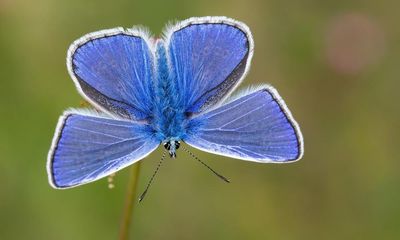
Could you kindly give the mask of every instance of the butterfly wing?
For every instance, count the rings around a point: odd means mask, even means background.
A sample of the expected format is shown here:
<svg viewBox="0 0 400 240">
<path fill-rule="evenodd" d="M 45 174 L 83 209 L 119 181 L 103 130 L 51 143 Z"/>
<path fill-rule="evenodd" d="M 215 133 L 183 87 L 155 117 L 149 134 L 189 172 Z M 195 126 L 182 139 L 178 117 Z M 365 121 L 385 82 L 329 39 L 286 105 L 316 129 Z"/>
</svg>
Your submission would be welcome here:
<svg viewBox="0 0 400 240">
<path fill-rule="evenodd" d="M 50 184 L 56 188 L 67 188 L 76 186 L 91 182 L 115 172 L 145 157 L 157 147 L 159 142 L 153 138 L 152 132 L 147 125 L 139 124 L 129 121 L 125 121 L 107 118 L 93 112 L 84 112 L 80 111 L 68 111 L 60 118 L 55 135 L 53 139 L 53 143 L 48 155 L 48 165 L 47 165 Z"/>
<path fill-rule="evenodd" d="M 284 162 L 297 160 L 301 158 L 303 153 L 303 142 L 302 135 L 298 126 L 285 104 L 275 89 L 268 86 L 253 92 L 218 108 L 192 119 L 192 121 L 196 121 L 199 126 L 196 130 L 189 134 L 185 142 L 194 147 L 208 152 L 245 160 L 265 163 L 270 162 Z"/>
<path fill-rule="evenodd" d="M 148 118 L 152 105 L 152 100 L 154 95 L 153 84 L 153 77 L 154 59 L 153 52 L 149 47 L 149 37 L 144 33 L 135 29 L 126 30 L 119 28 L 105 30 L 88 34 L 79 39 L 72 44 L 69 49 L 67 59 L 67 64 L 69 72 L 82 96 L 95 106 L 106 112 L 126 118 L 139 121 Z"/>
<path fill-rule="evenodd" d="M 191 18 L 176 25 L 169 28 L 165 34 L 165 39 L 171 70 L 175 80 L 176 89 L 178 89 L 180 100 L 187 113 L 199 113 L 211 108 L 224 99 L 240 82 L 248 70 L 252 56 L 253 48 L 253 42 L 251 34 L 248 28 L 245 24 L 239 22 L 225 17 L 203 17 L 201 18 Z"/>
</svg>

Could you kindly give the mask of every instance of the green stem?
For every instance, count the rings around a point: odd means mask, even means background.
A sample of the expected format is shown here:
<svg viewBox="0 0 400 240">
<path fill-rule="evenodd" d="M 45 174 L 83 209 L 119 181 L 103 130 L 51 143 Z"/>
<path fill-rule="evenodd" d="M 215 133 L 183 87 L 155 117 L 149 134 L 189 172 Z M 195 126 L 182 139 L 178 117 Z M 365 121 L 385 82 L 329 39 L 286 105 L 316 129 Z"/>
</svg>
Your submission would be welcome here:
<svg viewBox="0 0 400 240">
<path fill-rule="evenodd" d="M 125 205 L 121 222 L 120 230 L 119 235 L 119 240 L 128 240 L 129 235 L 129 231 L 133 214 L 134 208 L 137 202 L 135 196 L 136 198 L 136 190 L 139 176 L 141 160 L 130 167 L 130 173 L 127 191 L 126 194 Z"/>
</svg>

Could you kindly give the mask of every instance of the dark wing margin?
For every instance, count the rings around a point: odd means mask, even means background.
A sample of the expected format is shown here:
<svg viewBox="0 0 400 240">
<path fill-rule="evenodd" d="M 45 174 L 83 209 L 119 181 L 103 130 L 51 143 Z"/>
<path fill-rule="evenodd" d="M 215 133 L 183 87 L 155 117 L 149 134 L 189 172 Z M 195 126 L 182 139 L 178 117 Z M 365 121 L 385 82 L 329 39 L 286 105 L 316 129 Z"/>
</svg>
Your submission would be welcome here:
<svg viewBox="0 0 400 240">
<path fill-rule="evenodd" d="M 73 43 L 68 50 L 67 61 L 68 70 L 80 94 L 89 102 L 97 108 L 115 116 L 136 121 L 144 121 L 151 115 L 152 101 L 154 94 L 153 84 L 154 72 L 154 51 L 153 46 L 148 35 L 145 31 L 137 29 L 131 29 L 115 28 L 91 33 L 85 35 Z"/>
<path fill-rule="evenodd" d="M 249 161 L 265 163 L 281 163 L 292 162 L 298 160 L 303 156 L 304 148 L 303 138 L 299 127 L 286 105 L 275 89 L 270 86 L 263 86 L 259 88 L 230 101 L 219 108 L 214 109 L 191 120 L 192 121 L 198 121 L 198 127 L 188 135 L 184 141 L 190 145 L 201 150 L 221 155 Z"/>
<path fill-rule="evenodd" d="M 153 136 L 152 131 L 148 125 L 140 124 L 130 121 L 124 121 L 117 119 L 112 119 L 105 115 L 92 110 L 79 109 L 66 111 L 59 119 L 47 160 L 47 170 L 49 182 L 52 187 L 62 189 L 73 187 L 88 183 L 109 175 L 140 160 L 152 152 L 160 144 Z"/>
<path fill-rule="evenodd" d="M 193 104 L 194 109 L 199 106 L 201 106 L 198 111 L 202 112 L 214 106 L 225 98 L 224 97 L 229 95 L 228 93 L 232 92 L 234 87 L 238 85 L 240 80 L 244 74 L 247 64 L 249 53 L 247 52 L 243 59 L 235 68 L 229 76 L 222 82 L 213 88 L 206 92 L 196 100 Z"/>
<path fill-rule="evenodd" d="M 165 31 L 164 38 L 166 42 L 171 71 L 176 81 L 175 85 L 180 94 L 181 101 L 189 115 L 196 115 L 216 107 L 220 103 L 238 86 L 248 72 L 253 54 L 254 44 L 250 30 L 244 23 L 225 17 L 201 17 L 188 19 L 170 27 Z"/>
</svg>

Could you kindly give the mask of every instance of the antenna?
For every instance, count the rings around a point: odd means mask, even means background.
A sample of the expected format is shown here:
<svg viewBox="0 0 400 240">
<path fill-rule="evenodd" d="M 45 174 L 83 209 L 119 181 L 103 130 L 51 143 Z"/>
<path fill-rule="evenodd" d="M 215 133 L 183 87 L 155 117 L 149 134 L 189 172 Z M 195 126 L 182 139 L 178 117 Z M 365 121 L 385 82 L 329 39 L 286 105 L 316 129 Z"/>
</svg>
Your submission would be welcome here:
<svg viewBox="0 0 400 240">
<path fill-rule="evenodd" d="M 185 150 L 183 151 L 185 151 L 192 157 L 202 164 L 202 165 L 206 167 L 218 177 L 224 181 L 228 183 L 230 183 L 230 180 L 218 173 L 205 163 L 197 157 L 190 151 L 184 146 L 181 147 Z"/>
<path fill-rule="evenodd" d="M 144 198 L 149 188 L 153 181 L 161 166 L 164 160 L 166 155 L 166 151 L 164 150 L 163 154 L 154 172 L 147 185 L 145 190 L 144 191 L 140 196 L 139 198 L 139 202 L 141 202 Z"/>
</svg>

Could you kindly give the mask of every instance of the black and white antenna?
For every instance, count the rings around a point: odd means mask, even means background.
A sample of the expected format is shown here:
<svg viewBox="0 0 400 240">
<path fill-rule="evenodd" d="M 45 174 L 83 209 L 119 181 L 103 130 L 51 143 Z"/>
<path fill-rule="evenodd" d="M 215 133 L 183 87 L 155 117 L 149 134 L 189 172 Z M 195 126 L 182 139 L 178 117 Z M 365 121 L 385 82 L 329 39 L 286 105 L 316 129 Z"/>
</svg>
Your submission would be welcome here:
<svg viewBox="0 0 400 240">
<path fill-rule="evenodd" d="M 228 183 L 230 183 L 230 180 L 225 177 L 214 170 L 208 165 L 201 160 L 190 151 L 184 146 L 181 147 L 184 149 L 185 153 L 186 152 L 192 157 L 202 164 L 204 166 L 207 168 L 218 177 L 224 181 Z"/>
<path fill-rule="evenodd" d="M 139 198 L 139 202 L 141 202 L 144 198 L 149 188 L 153 181 L 161 166 L 166 156 L 166 151 L 164 150 L 163 154 L 154 172 L 147 185 L 145 190 L 144 191 L 140 196 Z"/>
</svg>

